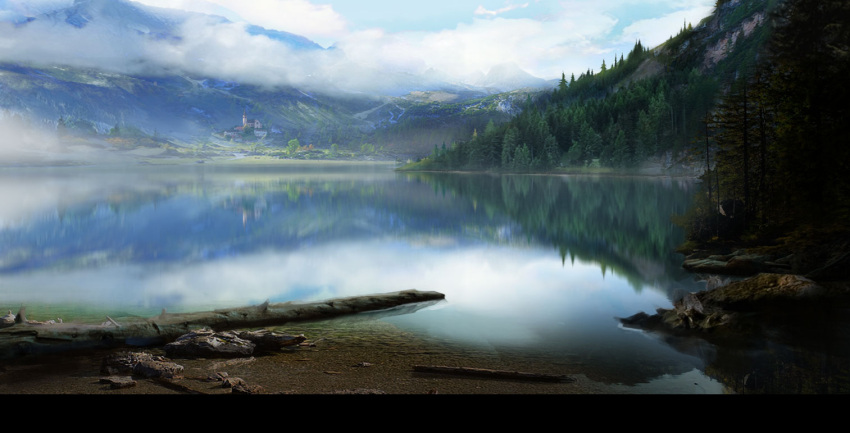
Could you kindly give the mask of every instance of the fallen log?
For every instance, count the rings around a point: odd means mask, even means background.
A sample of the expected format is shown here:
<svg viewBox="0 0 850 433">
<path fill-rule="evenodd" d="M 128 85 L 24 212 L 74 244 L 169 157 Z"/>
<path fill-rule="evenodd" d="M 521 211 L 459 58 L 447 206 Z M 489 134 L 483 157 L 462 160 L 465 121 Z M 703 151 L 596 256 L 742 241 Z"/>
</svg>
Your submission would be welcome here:
<svg viewBox="0 0 850 433">
<path fill-rule="evenodd" d="M 443 293 L 409 290 L 397 292 L 333 299 L 319 302 L 303 303 L 290 302 L 271 304 L 266 301 L 263 305 L 193 313 L 163 313 L 153 318 L 132 320 L 121 323 L 111 319 L 100 325 L 65 323 L 48 323 L 27 321 L 21 312 L 15 325 L 0 329 L 0 358 L 8 358 L 31 354 L 104 347 L 164 345 L 193 330 L 205 327 L 218 331 L 269 326 L 280 326 L 288 323 L 325 320 L 359 313 L 392 314 L 407 314 L 445 299 Z"/>
<path fill-rule="evenodd" d="M 501 379 L 552 382 L 575 382 L 574 378 L 564 375 L 557 375 L 534 373 L 498 370 L 464 367 L 434 366 L 414 365 L 413 370 L 419 372 L 459 375 L 484 377 Z"/>
</svg>

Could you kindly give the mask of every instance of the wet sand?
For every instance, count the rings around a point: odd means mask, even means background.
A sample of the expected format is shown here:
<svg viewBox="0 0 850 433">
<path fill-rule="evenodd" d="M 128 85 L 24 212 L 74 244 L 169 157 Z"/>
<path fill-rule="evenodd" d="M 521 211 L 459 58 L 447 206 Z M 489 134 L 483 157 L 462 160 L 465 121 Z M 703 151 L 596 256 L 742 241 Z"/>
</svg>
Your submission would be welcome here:
<svg viewBox="0 0 850 433">
<path fill-rule="evenodd" d="M 292 334 L 304 334 L 312 345 L 283 350 L 274 354 L 232 359 L 171 359 L 184 367 L 184 378 L 167 381 L 135 378 L 136 386 L 113 390 L 108 384 L 100 383 L 102 359 L 117 349 L 73 354 L 67 353 L 0 362 L 0 394 L 40 394 L 130 395 L 141 394 L 231 394 L 231 390 L 216 382 L 204 380 L 215 373 L 226 372 L 228 376 L 241 378 L 249 385 L 260 385 L 263 394 L 598 394 L 611 393 L 611 388 L 589 379 L 582 373 L 583 365 L 565 362 L 543 356 L 532 357 L 520 350 L 499 349 L 487 346 L 473 347 L 401 330 L 387 322 L 374 320 L 359 322 L 330 322 L 275 329 Z M 555 383 L 485 378 L 414 372 L 413 365 L 433 365 L 480 368 L 571 376 L 576 381 Z M 160 348 L 131 349 L 164 356 Z"/>
</svg>

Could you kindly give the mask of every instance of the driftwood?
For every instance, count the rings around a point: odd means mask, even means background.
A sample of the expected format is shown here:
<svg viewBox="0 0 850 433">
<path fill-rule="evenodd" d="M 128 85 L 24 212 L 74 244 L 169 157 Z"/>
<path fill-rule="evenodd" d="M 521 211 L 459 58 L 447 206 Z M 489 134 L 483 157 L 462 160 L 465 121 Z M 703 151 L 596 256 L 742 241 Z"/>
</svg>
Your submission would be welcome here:
<svg viewBox="0 0 850 433">
<path fill-rule="evenodd" d="M 126 346 L 145 346 L 162 345 L 198 328 L 207 327 L 216 331 L 269 326 L 280 326 L 287 323 L 324 320 L 361 313 L 407 314 L 446 298 L 442 293 L 410 290 L 397 292 L 335 299 L 310 303 L 297 303 L 291 302 L 271 304 L 267 301 L 259 306 L 255 306 L 195 313 L 163 313 L 159 316 L 147 319 L 138 319 L 121 323 L 111 319 L 100 325 L 34 322 L 25 320 L 23 307 L 15 324 L 0 330 L 0 358 L 8 358 L 23 355 L 86 348 Z"/>
<path fill-rule="evenodd" d="M 448 374 L 457 375 L 474 376 L 501 379 L 517 380 L 551 382 L 574 382 L 575 379 L 565 375 L 557 375 L 534 373 L 499 370 L 463 367 L 431 366 L 416 365 L 412 368 L 417 372 Z"/>
</svg>

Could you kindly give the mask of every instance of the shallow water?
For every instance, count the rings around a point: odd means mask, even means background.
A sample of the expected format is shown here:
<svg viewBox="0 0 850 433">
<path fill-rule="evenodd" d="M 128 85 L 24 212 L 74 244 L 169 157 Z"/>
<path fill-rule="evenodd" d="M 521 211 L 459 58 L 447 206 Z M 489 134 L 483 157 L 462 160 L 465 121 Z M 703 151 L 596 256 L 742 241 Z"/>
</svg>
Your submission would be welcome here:
<svg viewBox="0 0 850 433">
<path fill-rule="evenodd" d="M 412 314 L 381 319 L 407 331 L 497 353 L 522 351 L 530 357 L 545 357 L 570 366 L 581 365 L 584 375 L 618 393 L 721 393 L 734 391 L 704 373 L 716 357 L 714 347 L 697 342 L 684 350 L 652 335 L 620 327 L 617 318 L 668 307 L 679 293 L 704 289 L 706 284 L 683 272 L 673 248 L 684 239 L 680 229 L 670 222 L 670 215 L 686 211 L 694 185 L 688 180 L 648 178 L 395 173 L 391 164 L 335 164 L 207 165 L 0 169 L 0 308 L 14 310 L 26 304 L 29 319 L 100 320 L 104 317 L 151 316 L 162 311 L 193 311 L 292 300 L 305 301 L 409 289 L 432 290 L 446 294 L 446 303 Z"/>
</svg>

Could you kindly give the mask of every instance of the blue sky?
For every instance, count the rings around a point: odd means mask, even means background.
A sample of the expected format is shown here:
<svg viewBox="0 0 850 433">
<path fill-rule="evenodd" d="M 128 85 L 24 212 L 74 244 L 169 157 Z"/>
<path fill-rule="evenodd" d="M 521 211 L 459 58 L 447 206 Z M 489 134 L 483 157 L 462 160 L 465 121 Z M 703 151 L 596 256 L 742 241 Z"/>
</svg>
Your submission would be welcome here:
<svg viewBox="0 0 850 433">
<path fill-rule="evenodd" d="M 614 57 L 629 51 L 639 38 L 646 47 L 658 45 L 677 32 L 684 22 L 695 24 L 712 12 L 715 0 L 469 0 L 440 0 L 418 1 L 377 0 L 136 0 L 149 5 L 223 14 L 265 27 L 303 35 L 326 47 L 334 44 L 344 49 L 351 59 L 370 65 L 418 72 L 431 67 L 455 77 L 485 72 L 494 65 L 510 62 L 541 78 L 558 78 L 562 72 L 578 74 L 588 69 L 598 70 L 603 59 L 610 64 Z"/>
</svg>

